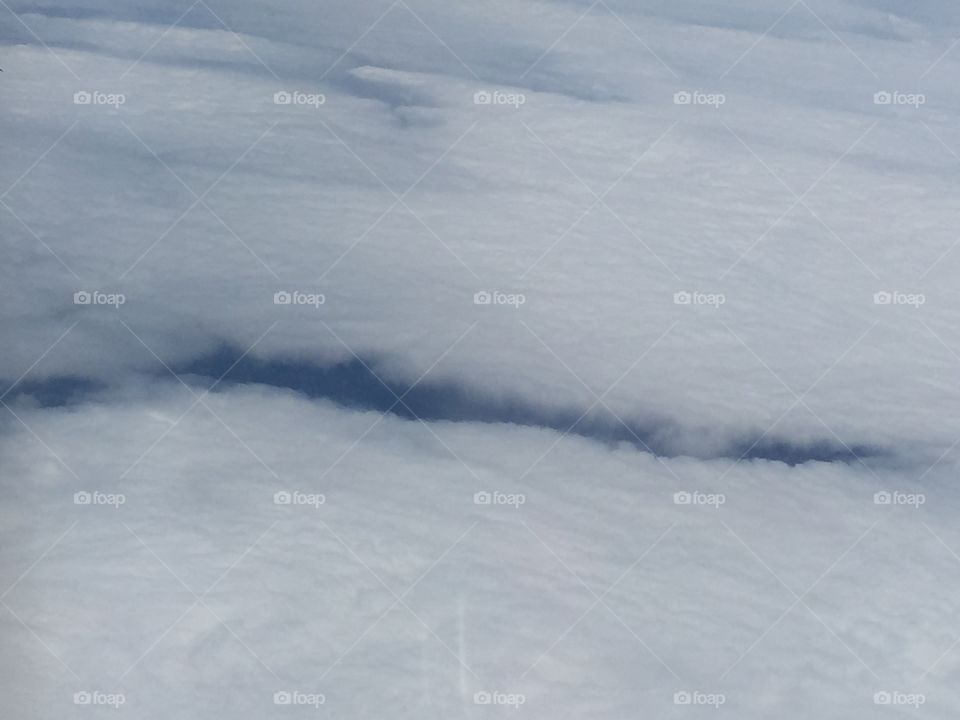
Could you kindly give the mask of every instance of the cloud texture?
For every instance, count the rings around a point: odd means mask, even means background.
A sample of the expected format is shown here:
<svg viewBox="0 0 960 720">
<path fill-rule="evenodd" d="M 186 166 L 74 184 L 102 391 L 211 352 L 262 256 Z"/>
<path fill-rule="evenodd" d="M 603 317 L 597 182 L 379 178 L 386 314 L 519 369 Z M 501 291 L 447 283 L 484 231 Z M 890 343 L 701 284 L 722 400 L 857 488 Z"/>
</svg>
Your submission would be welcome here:
<svg viewBox="0 0 960 720">
<path fill-rule="evenodd" d="M 48 718 L 87 713 L 73 693 L 121 693 L 136 717 L 268 715 L 319 710 L 361 717 L 477 717 L 519 693 L 533 717 L 684 715 L 705 703 L 736 717 L 874 717 L 876 692 L 897 711 L 945 718 L 954 706 L 956 558 L 954 524 L 960 336 L 955 193 L 960 163 L 954 51 L 960 16 L 950 2 L 701 2 L 339 3 L 83 3 L 2 7 L 0 229 L 4 238 L 2 508 L 3 690 L 16 717 Z M 303 397 L 275 371 L 331 373 L 360 365 L 380 396 L 438 410 L 424 421 L 364 409 L 353 382 Z M 801 462 L 826 446 L 847 462 Z M 747 460 L 757 446 L 793 464 Z"/>
</svg>

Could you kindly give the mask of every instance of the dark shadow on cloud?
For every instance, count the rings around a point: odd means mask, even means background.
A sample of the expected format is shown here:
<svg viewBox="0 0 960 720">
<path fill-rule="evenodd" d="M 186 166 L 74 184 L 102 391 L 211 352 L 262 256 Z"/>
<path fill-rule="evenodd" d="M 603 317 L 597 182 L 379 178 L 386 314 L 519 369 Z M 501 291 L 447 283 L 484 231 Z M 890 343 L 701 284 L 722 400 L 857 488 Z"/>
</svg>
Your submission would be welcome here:
<svg viewBox="0 0 960 720">
<path fill-rule="evenodd" d="M 689 456 L 704 459 L 716 458 L 773 460 L 793 465 L 809 462 L 838 462 L 848 464 L 891 459 L 892 454 L 882 448 L 861 444 L 844 444 L 831 438 L 809 442 L 795 442 L 785 438 L 758 435 L 724 442 L 697 436 L 696 432 L 669 419 L 619 419 L 607 411 L 583 415 L 583 409 L 569 408 L 560 410 L 539 406 L 526 399 L 505 399 L 466 385 L 425 381 L 412 388 L 386 380 L 373 359 L 357 360 L 330 366 L 324 366 L 293 360 L 259 360 L 246 357 L 230 368 L 243 351 L 225 347 L 215 353 L 174 368 L 178 375 L 201 377 L 207 386 L 222 377 L 218 388 L 247 384 L 257 384 L 290 389 L 310 397 L 329 400 L 348 408 L 388 412 L 398 417 L 411 420 L 498 423 L 553 429 L 612 445 L 626 443 L 663 457 Z"/>
<path fill-rule="evenodd" d="M 11 387 L 11 382 L 0 382 L 5 394 L 3 398 L 5 403 L 38 407 L 57 407 L 75 404 L 106 388 L 102 383 L 78 376 L 59 376 L 37 381 L 25 380 Z"/>
<path fill-rule="evenodd" d="M 624 443 L 661 457 L 692 457 L 701 459 L 760 460 L 778 461 L 792 466 L 810 462 L 842 463 L 852 465 L 880 463 L 890 464 L 895 455 L 884 448 L 862 444 L 845 444 L 832 438 L 800 443 L 783 437 L 761 435 L 719 441 L 715 433 L 697 431 L 668 418 L 618 418 L 608 411 L 584 413 L 582 409 L 546 407 L 521 398 L 509 399 L 486 392 L 481 388 L 457 383 L 425 381 L 412 388 L 386 379 L 373 358 L 325 366 L 297 360 L 262 360 L 246 357 L 234 365 L 242 350 L 224 346 L 213 353 L 172 368 L 181 378 L 197 380 L 200 387 L 210 387 L 218 380 L 216 390 L 250 384 L 289 389 L 313 399 L 326 399 L 347 408 L 388 413 L 407 420 L 473 422 L 546 428 L 614 446 Z M 38 381 L 20 381 L 3 399 L 10 406 L 61 407 L 104 398 L 105 384 L 74 376 L 61 376 Z"/>
</svg>

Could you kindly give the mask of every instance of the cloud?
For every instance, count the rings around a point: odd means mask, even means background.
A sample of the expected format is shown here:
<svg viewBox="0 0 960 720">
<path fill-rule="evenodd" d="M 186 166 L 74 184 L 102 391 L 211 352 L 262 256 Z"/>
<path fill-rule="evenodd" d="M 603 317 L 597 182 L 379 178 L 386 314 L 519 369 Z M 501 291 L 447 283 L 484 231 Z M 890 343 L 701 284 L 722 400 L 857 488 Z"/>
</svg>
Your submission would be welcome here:
<svg viewBox="0 0 960 720">
<path fill-rule="evenodd" d="M 273 711 L 275 691 L 365 716 L 474 714 L 473 693 L 497 702 L 523 693 L 525 710 L 546 717 L 669 711 L 675 700 L 712 698 L 740 714 L 872 716 L 874 693 L 925 694 L 927 709 L 951 707 L 953 553 L 957 336 L 956 242 L 955 12 L 942 3 L 804 3 L 780 10 L 748 0 L 713 11 L 692 3 L 515 3 L 491 9 L 415 1 L 323 7 L 295 1 L 268 13 L 253 3 L 141 4 L 128 10 L 92 0 L 70 8 L 45 3 L 21 9 L 4 34 L 0 227 L 7 242 L 0 315 L 11 339 L 0 358 L 4 404 L 4 599 L 16 652 L 0 654 L 14 706 L 41 718 L 74 710 L 71 693 L 123 692 L 139 717 Z M 371 388 L 352 376 L 305 399 L 293 392 L 361 360 L 414 405 L 424 422 L 362 410 Z M 754 439 L 765 456 L 808 461 L 795 467 L 748 458 Z M 886 462 L 816 462 L 876 451 Z M 578 438 L 562 420 L 588 414 Z M 639 452 L 623 425 L 657 452 Z M 202 402 L 194 393 L 224 379 Z"/>
<path fill-rule="evenodd" d="M 136 25 L 158 45 L 141 59 L 108 18 L 31 18 L 79 81 L 38 45 L 12 47 L 5 136 L 21 138 L 23 149 L 10 162 L 4 219 L 18 250 L 8 266 L 9 321 L 26 318 L 2 369 L 10 383 L 74 322 L 70 335 L 31 372 L 36 376 L 72 373 L 103 377 L 157 366 L 122 320 L 169 365 L 209 352 L 222 341 L 247 348 L 276 322 L 252 354 L 333 364 L 351 356 L 315 319 L 328 323 L 354 352 L 388 357 L 391 371 L 411 383 L 467 329 L 476 326 L 432 371 L 434 377 L 536 402 L 552 397 L 585 409 L 599 393 L 618 414 L 666 416 L 683 425 L 695 417 L 741 434 L 776 427 L 811 438 L 830 430 L 848 443 L 929 445 L 932 460 L 955 440 L 948 417 L 936 411 L 952 398 L 957 296 L 948 281 L 954 260 L 950 182 L 957 169 L 942 147 L 956 141 L 944 114 L 950 103 L 942 67 L 912 85 L 885 72 L 887 44 L 875 39 L 851 51 L 827 34 L 816 43 L 761 36 L 752 52 L 724 31 L 703 29 L 700 50 L 670 72 L 610 12 L 591 13 L 525 77 L 484 32 L 459 44 L 464 18 L 396 7 L 352 50 L 346 42 L 331 75 L 297 72 L 279 79 L 302 49 L 271 22 L 239 41 L 199 7 L 164 37 L 156 24 Z M 569 87 L 606 82 L 614 100 L 543 91 L 543 82 L 561 72 Z M 128 300 L 118 311 L 72 304 L 75 291 L 123 292 Z M 273 305 L 278 289 L 325 294 L 322 311 Z M 875 91 L 926 92 L 922 108 L 874 105 Z M 474 307 L 472 296 L 481 290 L 525 295 L 523 307 Z M 723 106 L 674 105 L 674 93 L 724 94 Z M 125 96 L 121 106 L 73 104 L 77 91 Z M 925 297 L 922 305 L 876 306 L 878 291 Z M 722 307 L 676 305 L 677 293 L 724 297 Z M 323 97 L 324 103 L 274 104 L 276 91 Z M 523 98 L 523 104 L 474 104 L 477 91 Z M 937 59 L 910 56 L 902 73 L 917 77 Z M 456 58 L 458 47 L 476 65 L 476 79 Z M 621 71 L 639 55 L 644 59 L 635 77 Z M 775 84 L 764 57 L 780 57 Z M 731 67 L 721 81 L 703 65 Z M 451 33 L 448 50 L 415 17 L 442 36 Z M 69 38 L 82 37 L 90 49 L 70 49 Z M 672 24 L 676 43 L 693 30 Z M 56 209 L 35 202 L 57 196 Z M 249 21 L 236 9 L 241 32 Z"/>
<path fill-rule="evenodd" d="M 178 707 L 228 718 L 241 706 L 271 710 L 273 692 L 288 689 L 325 694 L 327 707 L 374 717 L 387 702 L 404 713 L 472 711 L 472 693 L 487 690 L 521 693 L 536 716 L 593 711 L 669 711 L 676 691 L 723 693 L 727 708 L 750 714 L 765 706 L 799 718 L 815 705 L 840 718 L 870 715 L 873 693 L 889 688 L 925 694 L 932 708 L 957 701 L 948 679 L 956 659 L 947 652 L 957 633 L 949 601 L 956 593 L 953 469 L 936 471 L 918 486 L 899 474 L 828 463 L 789 468 L 770 462 L 660 460 L 626 446 L 616 449 L 542 430 L 473 423 L 422 423 L 343 409 L 267 388 L 240 387 L 208 395 L 188 413 L 193 398 L 162 382 L 137 399 L 22 413 L 37 438 L 22 430 L 4 440 L 4 569 L 8 648 L 28 660 L 6 672 L 8 701 L 43 718 L 70 711 L 72 688 L 122 693 L 140 717 L 160 717 Z M 875 504 L 874 492 L 899 492 L 892 504 Z"/>
</svg>

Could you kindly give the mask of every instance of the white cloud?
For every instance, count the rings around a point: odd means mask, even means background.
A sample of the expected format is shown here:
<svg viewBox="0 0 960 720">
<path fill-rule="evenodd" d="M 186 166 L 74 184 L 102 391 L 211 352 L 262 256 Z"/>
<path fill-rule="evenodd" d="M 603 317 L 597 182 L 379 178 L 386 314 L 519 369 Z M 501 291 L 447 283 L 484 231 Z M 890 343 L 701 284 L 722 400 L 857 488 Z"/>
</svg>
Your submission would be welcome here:
<svg viewBox="0 0 960 720">
<path fill-rule="evenodd" d="M 330 711 L 375 717 L 388 705 L 402 716 L 475 711 L 471 696 L 482 689 L 525 694 L 525 710 L 537 717 L 574 717 L 601 712 L 669 713 L 675 691 L 723 693 L 726 710 L 753 717 L 772 707 L 783 717 L 804 717 L 816 706 L 828 717 L 871 717 L 874 691 L 923 692 L 929 709 L 950 707 L 957 699 L 949 679 L 957 659 L 948 650 L 960 631 L 950 610 L 957 574 L 954 494 L 945 481 L 956 469 L 935 471 L 919 486 L 901 475 L 823 464 L 795 467 L 766 462 L 741 463 L 718 481 L 730 461 L 659 460 L 631 449 L 612 449 L 545 431 L 463 423 L 419 423 L 342 410 L 261 387 L 211 394 L 173 427 L 189 399 L 160 385 L 152 400 L 23 413 L 22 418 L 51 450 L 22 430 L 4 440 L 4 588 L 15 585 L 3 600 L 32 633 L 7 612 L 3 620 L 11 651 L 23 659 L 5 672 L 7 702 L 39 719 L 71 712 L 72 693 L 86 688 L 125 693 L 127 710 L 145 718 L 167 716 L 174 710 L 228 718 L 242 707 L 271 711 L 273 691 L 323 692 Z M 926 494 L 923 506 L 876 505 L 872 494 L 882 489 Z M 73 504 L 75 491 L 123 493 L 122 506 Z M 278 490 L 325 495 L 324 504 L 275 504 Z M 724 495 L 720 508 L 673 501 L 683 491 Z M 523 495 L 522 505 L 475 504 L 477 491 Z M 117 478 L 163 435 L 124 480 Z"/>
<path fill-rule="evenodd" d="M 725 693 L 724 710 L 741 715 L 872 717 L 874 692 L 926 693 L 925 711 L 942 712 L 957 701 L 949 684 L 954 639 L 952 527 L 958 311 L 955 192 L 960 149 L 950 47 L 960 18 L 948 3 L 797 4 L 789 12 L 748 0 L 713 11 L 691 2 L 647 5 L 510 3 L 491 9 L 412 1 L 332 8 L 294 2 L 268 14 L 252 3 L 195 5 L 185 16 L 159 3 L 128 11 L 89 0 L 80 8 L 37 4 L 4 42 L 0 228 L 7 239 L 0 313 L 11 337 L 0 359 L 5 384 L 69 375 L 104 382 L 103 404 L 40 410 L 18 402 L 6 419 L 2 575 L 9 587 L 71 523 L 79 524 L 4 597 L 15 653 L 0 653 L 12 705 L 43 718 L 72 712 L 72 692 L 123 692 L 137 717 L 274 711 L 273 692 L 318 693 L 353 716 L 480 714 L 473 692 L 525 693 L 524 711 L 547 717 L 670 711 L 674 692 Z M 184 387 L 151 378 L 222 348 L 327 367 L 359 355 L 396 383 L 437 382 L 510 405 L 581 412 L 598 401 L 629 421 L 662 421 L 663 443 L 695 455 L 724 454 L 744 438 L 875 446 L 896 457 L 898 468 L 760 463 L 666 459 L 528 427 L 384 420 L 347 453 L 377 417 L 259 387 L 214 394 L 203 408 Z M 406 601 L 424 622 L 397 606 L 315 687 L 320 675 L 405 588 L 442 556 Z M 674 522 L 670 534 L 521 680 L 522 673 Z M 673 492 L 725 494 L 722 507 L 674 504 Z M 474 492 L 524 493 L 523 506 L 473 504 Z M 324 493 L 325 503 L 273 504 L 274 492 Z M 275 303 L 278 291 L 324 297 L 321 302 Z M 875 102 L 877 92 L 924 97 L 924 103 Z M 169 627 L 174 626 L 121 683 L 117 677 Z M 175 620 L 236 561 L 206 601 Z M 478 291 L 525 301 L 475 304 Z M 78 291 L 124 301 L 77 303 Z M 918 509 L 894 499 L 919 493 L 929 500 Z M 73 492 L 91 492 L 90 505 L 73 505 Z"/>
<path fill-rule="evenodd" d="M 69 372 L 110 376 L 122 369 L 154 367 L 155 362 L 115 319 L 119 315 L 169 363 L 208 351 L 222 338 L 244 349 L 279 319 L 254 354 L 302 356 L 325 364 L 347 356 L 341 344 L 311 321 L 321 315 L 352 348 L 412 381 L 475 321 L 479 327 L 433 371 L 436 378 L 467 382 L 499 394 L 585 407 L 611 384 L 648 352 L 605 398 L 618 413 L 634 417 L 670 416 L 685 425 L 757 434 L 778 420 L 781 433 L 823 437 L 836 433 L 849 443 L 901 444 L 934 458 L 956 438 L 948 417 L 934 410 L 954 395 L 956 293 L 951 286 L 954 164 L 933 132 L 949 146 L 956 139 L 947 119 L 950 57 L 911 85 L 936 59 L 905 50 L 897 75 L 887 68 L 893 41 L 859 37 L 850 51 L 829 34 L 795 41 L 772 32 L 733 66 L 750 44 L 729 32 L 670 25 L 673 35 L 648 40 L 666 55 L 673 77 L 610 12 L 592 12 L 525 77 L 484 32 L 462 43 L 463 18 L 421 10 L 453 44 L 449 51 L 399 5 L 324 77 L 291 71 L 296 51 L 320 68 L 334 63 L 281 43 L 285 31 L 268 25 L 244 47 L 199 8 L 163 38 L 154 26 L 140 32 L 160 41 L 136 66 L 134 43 L 106 18 L 48 20 L 30 15 L 80 82 L 36 45 L 11 48 L 5 135 L 23 139 L 25 149 L 8 165 L 10 182 L 76 120 L 77 124 L 4 198 L 29 229 L 4 212 L 21 257 L 7 267 L 11 314 L 30 320 L 4 361 L 4 374 L 14 379 L 75 320 L 72 334 L 33 371 L 34 376 Z M 123 291 L 130 300 L 119 313 L 95 313 L 70 301 L 77 289 Z M 277 288 L 325 293 L 323 314 L 293 313 L 270 302 Z M 930 102 L 918 110 L 873 105 L 873 92 L 887 88 L 924 91 Z M 520 312 L 474 307 L 470 298 L 482 289 L 526 295 Z M 121 108 L 77 106 L 70 100 L 77 89 L 125 94 Z M 672 104 L 677 91 L 724 92 L 722 109 Z M 921 309 L 874 306 L 877 291 L 925 294 Z M 675 292 L 723 293 L 722 308 L 676 306 Z M 525 95 L 523 106 L 473 104 L 477 89 Z M 324 105 L 274 105 L 278 90 L 325 95 Z M 582 87 L 602 80 L 610 90 L 584 102 Z M 479 82 L 453 57 L 458 47 L 476 67 Z M 679 52 L 694 31 L 700 36 L 696 54 Z M 644 29 L 641 19 L 620 8 L 628 25 Z M 826 372 L 801 406 L 787 409 Z M 255 56 L 283 75 L 274 80 Z M 37 200 L 58 197 L 55 209 Z M 717 67 L 733 67 L 721 81 Z"/>
</svg>

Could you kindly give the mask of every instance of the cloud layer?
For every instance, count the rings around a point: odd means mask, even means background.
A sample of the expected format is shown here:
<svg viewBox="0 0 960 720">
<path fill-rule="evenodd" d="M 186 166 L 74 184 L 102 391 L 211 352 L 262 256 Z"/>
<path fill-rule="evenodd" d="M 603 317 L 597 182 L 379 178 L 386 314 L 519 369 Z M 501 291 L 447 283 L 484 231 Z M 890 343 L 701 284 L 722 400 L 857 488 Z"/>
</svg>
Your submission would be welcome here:
<svg viewBox="0 0 960 720">
<path fill-rule="evenodd" d="M 137 401 L 23 413 L 36 438 L 24 431 L 4 440 L 4 587 L 4 631 L 19 662 L 6 668 L 8 702 L 20 717 L 72 717 L 75 691 L 121 694 L 136 717 L 232 717 L 244 710 L 274 716 L 273 693 L 286 690 L 325 695 L 324 711 L 377 718 L 387 706 L 399 717 L 482 716 L 472 694 L 485 691 L 523 695 L 532 717 L 679 713 L 673 694 L 686 691 L 725 696 L 721 711 L 733 715 L 869 717 L 875 692 L 923 694 L 924 713 L 939 717 L 958 701 L 951 680 L 958 658 L 950 652 L 960 632 L 952 610 L 960 564 L 952 549 L 960 544 L 952 519 L 958 502 L 949 484 L 957 468 L 929 474 L 921 486 L 894 475 L 827 463 L 789 467 L 767 462 L 661 460 L 627 447 L 611 451 L 589 441 L 545 431 L 460 423 L 422 423 L 344 409 L 265 388 L 238 388 L 195 398 L 184 389 L 160 384 Z M 875 503 L 875 492 L 898 492 L 890 505 Z M 75 504 L 76 492 L 91 494 L 90 504 Z"/>
<path fill-rule="evenodd" d="M 944 718 L 955 705 L 956 491 L 958 323 L 956 192 L 960 148 L 954 83 L 960 15 L 949 2 L 738 3 L 516 2 L 463 7 L 429 1 L 338 3 L 110 3 L 5 7 L 0 79 L 0 231 L 3 237 L 0 462 L 0 621 L 10 649 L 0 653 L 3 693 L 14 717 L 68 717 L 119 700 L 137 717 L 225 717 L 323 711 L 358 717 L 478 717 L 508 703 L 541 718 L 680 715 L 704 703 L 735 717 L 874 717 L 877 703 Z"/>
<path fill-rule="evenodd" d="M 401 2 L 351 48 L 349 27 L 367 28 L 388 6 L 324 15 L 324 26 L 306 5 L 265 23 L 252 21 L 252 8 L 233 7 L 220 25 L 218 8 L 198 4 L 171 30 L 172 9 L 112 19 L 106 9 L 24 15 L 57 56 L 34 40 L 9 48 L 4 137 L 18 139 L 6 169 L 4 224 L 12 240 L 6 311 L 22 340 L 5 354 L 3 373 L 11 382 L 69 327 L 70 335 L 31 372 L 36 376 L 78 373 L 103 377 L 157 366 L 131 329 L 169 365 L 196 356 L 224 341 L 247 349 L 271 326 L 252 353 L 330 363 L 358 354 L 383 356 L 384 371 L 411 382 L 443 355 L 432 376 L 505 396 L 588 407 L 600 393 L 615 412 L 633 419 L 667 416 L 685 425 L 759 433 L 772 426 L 807 437 L 839 436 L 845 443 L 904 443 L 933 460 L 956 439 L 950 419 L 957 354 L 953 191 L 951 56 L 916 39 L 925 33 L 935 46 L 943 28 L 866 9 L 822 18 L 823 8 L 798 5 L 766 36 L 747 28 L 767 22 L 752 4 L 730 14 L 734 27 L 692 27 L 679 8 L 663 18 L 622 8 L 550 6 L 548 28 L 504 31 L 503 21 Z M 73 305 L 77 290 L 124 293 L 120 310 Z M 323 293 L 324 307 L 277 307 L 274 292 Z M 524 295 L 524 305 L 474 306 L 479 291 Z M 125 96 L 121 106 L 73 104 L 77 91 Z M 874 104 L 877 91 L 924 96 L 923 106 Z M 523 105 L 476 105 L 473 94 L 484 91 L 524 97 Z M 323 95 L 324 104 L 274 104 L 274 92 Z M 903 37 L 851 30 L 883 21 Z M 849 33 L 839 40 L 817 22 L 818 17 Z M 522 28 L 533 6 L 513 10 Z M 675 105 L 674 94 L 687 92 L 693 104 Z M 875 293 L 889 293 L 891 305 L 876 305 Z M 695 104 L 719 94 L 722 106 Z"/>
</svg>

